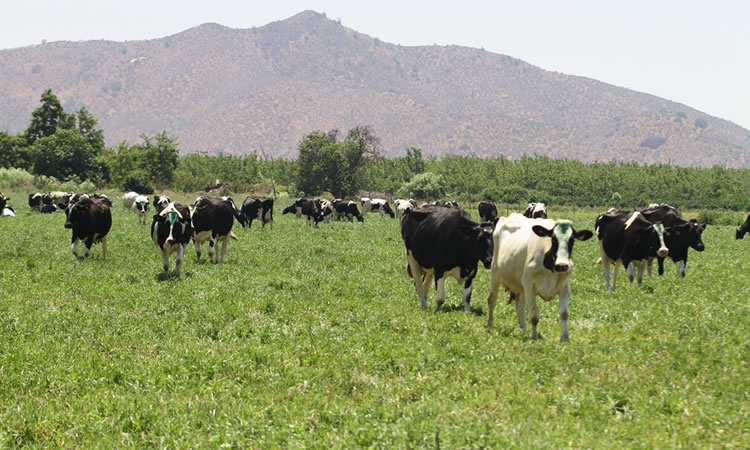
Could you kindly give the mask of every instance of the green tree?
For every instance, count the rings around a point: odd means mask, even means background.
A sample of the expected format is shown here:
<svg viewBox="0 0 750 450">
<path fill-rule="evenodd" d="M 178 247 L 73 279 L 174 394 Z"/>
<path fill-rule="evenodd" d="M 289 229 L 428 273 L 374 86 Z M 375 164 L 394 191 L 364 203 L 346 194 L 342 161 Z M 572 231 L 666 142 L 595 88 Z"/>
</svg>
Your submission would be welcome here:
<svg viewBox="0 0 750 450">
<path fill-rule="evenodd" d="M 0 132 L 0 167 L 5 168 L 18 168 L 27 170 L 31 168 L 31 164 L 29 152 L 25 139 L 21 136 L 12 136 L 4 132 Z"/>
<path fill-rule="evenodd" d="M 34 172 L 38 174 L 54 177 L 63 180 L 69 180 L 75 177 L 81 180 L 96 180 L 109 181 L 109 168 L 105 161 L 98 155 L 96 149 L 91 146 L 81 134 L 74 130 L 59 130 L 53 134 L 36 140 L 31 150 Z"/>
<path fill-rule="evenodd" d="M 168 136 L 165 130 L 153 137 L 148 136 L 144 134 L 140 136 L 144 141 L 141 147 L 142 153 L 138 162 L 139 166 L 148 176 L 152 182 L 160 184 L 170 183 L 173 179 L 175 171 L 178 165 L 179 157 L 178 143 L 176 138 Z"/>
<path fill-rule="evenodd" d="M 32 120 L 24 135 L 28 145 L 33 145 L 35 141 L 42 138 L 52 136 L 59 129 L 69 129 L 74 128 L 76 118 L 65 113 L 61 104 L 57 97 L 51 91 L 51 89 L 47 89 L 43 93 L 40 101 L 42 105 L 32 112 Z"/>
</svg>

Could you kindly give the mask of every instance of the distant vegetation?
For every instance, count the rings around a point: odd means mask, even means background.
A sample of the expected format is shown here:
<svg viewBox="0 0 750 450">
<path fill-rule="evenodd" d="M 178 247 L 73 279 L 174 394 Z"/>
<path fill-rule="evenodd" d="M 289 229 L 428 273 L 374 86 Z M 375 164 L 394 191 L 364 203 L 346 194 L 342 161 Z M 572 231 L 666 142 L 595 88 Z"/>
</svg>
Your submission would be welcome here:
<svg viewBox="0 0 750 450">
<path fill-rule="evenodd" d="M 389 158 L 381 157 L 378 138 L 369 126 L 354 127 L 340 140 L 338 130 L 311 132 L 300 141 L 297 161 L 254 154 L 245 156 L 215 155 L 197 153 L 180 156 L 178 140 L 164 131 L 155 136 L 141 135 L 142 143 L 122 142 L 114 148 L 105 148 L 102 130 L 96 129 L 96 119 L 84 108 L 73 114 L 65 113 L 56 97 L 48 89 L 42 95 L 40 107 L 32 113 L 32 122 L 24 133 L 15 136 L 0 132 L 0 167 L 10 169 L 0 173 L 0 187 L 77 185 L 88 180 L 87 186 L 110 187 L 147 193 L 155 189 L 189 192 L 200 191 L 219 182 L 228 183 L 230 192 L 253 192 L 268 195 L 274 190 L 292 195 L 319 195 L 325 193 L 339 197 L 356 197 L 360 191 L 386 193 L 393 196 L 423 199 L 448 198 L 463 201 L 489 200 L 501 203 L 515 204 L 536 201 L 566 205 L 634 208 L 653 202 L 667 202 L 680 208 L 750 210 L 750 169 L 704 168 L 679 167 L 667 164 L 646 165 L 633 162 L 584 163 L 579 161 L 536 156 L 511 160 L 503 156 L 491 158 L 451 155 L 424 158 L 420 148 L 408 148 L 404 156 Z M 654 136 L 643 144 L 655 148 L 661 138 Z"/>
</svg>

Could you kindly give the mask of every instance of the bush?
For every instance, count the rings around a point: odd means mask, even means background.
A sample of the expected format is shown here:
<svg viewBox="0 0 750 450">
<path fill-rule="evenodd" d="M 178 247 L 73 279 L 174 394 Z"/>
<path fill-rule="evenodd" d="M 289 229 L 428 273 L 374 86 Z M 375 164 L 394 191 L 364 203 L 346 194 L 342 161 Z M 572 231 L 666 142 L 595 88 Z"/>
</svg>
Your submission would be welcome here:
<svg viewBox="0 0 750 450">
<path fill-rule="evenodd" d="M 430 172 L 426 172 L 413 176 L 410 181 L 404 183 L 398 192 L 398 196 L 405 198 L 409 198 L 432 199 L 444 197 L 446 191 L 444 179 L 441 175 Z"/>
<path fill-rule="evenodd" d="M 30 185 L 34 184 L 34 176 L 27 172 L 26 170 L 13 168 L 0 168 L 0 187 L 17 188 L 26 185 Z"/>
<path fill-rule="evenodd" d="M 153 194 L 154 190 L 152 186 L 148 182 L 145 174 L 134 174 L 127 176 L 123 184 L 123 188 L 125 192 L 133 191 L 142 194 Z"/>
</svg>

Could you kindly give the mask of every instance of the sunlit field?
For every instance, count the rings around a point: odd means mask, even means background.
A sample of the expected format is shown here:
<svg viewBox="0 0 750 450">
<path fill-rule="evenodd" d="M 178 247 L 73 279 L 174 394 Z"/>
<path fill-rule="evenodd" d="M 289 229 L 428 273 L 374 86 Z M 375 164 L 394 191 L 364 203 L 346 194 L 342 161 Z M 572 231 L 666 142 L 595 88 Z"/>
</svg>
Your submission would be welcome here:
<svg viewBox="0 0 750 450">
<path fill-rule="evenodd" d="M 145 227 L 115 199 L 106 261 L 96 245 L 89 259 L 75 260 L 63 212 L 43 216 L 28 209 L 25 192 L 8 192 L 18 217 L 0 219 L 0 446 L 109 447 L 121 446 L 198 447 L 466 447 L 599 448 L 750 447 L 750 266 L 750 239 L 735 241 L 733 226 L 709 226 L 703 235 L 705 253 L 690 251 L 686 279 L 678 277 L 678 266 L 667 261 L 665 276 L 646 277 L 642 286 L 630 285 L 622 269 L 615 292 L 605 290 L 596 239 L 575 243 L 570 312 L 570 344 L 559 343 L 558 301 L 540 304 L 539 342 L 518 329 L 515 308 L 499 300 L 493 329 L 486 329 L 488 273 L 482 266 L 475 282 L 471 314 L 463 312 L 460 285 L 447 280 L 447 302 L 441 312 L 422 312 L 406 267 L 398 220 L 370 214 L 363 223 L 328 223 L 315 229 L 280 210 L 292 201 L 277 201 L 272 231 L 255 222 L 251 231 L 234 224 L 239 241 L 230 241 L 224 265 L 197 260 L 192 243 L 186 250 L 181 277 L 162 277 L 161 259 Z M 554 210 L 549 215 L 573 220 L 577 229 L 592 229 L 597 210 Z M 178 199 L 190 204 L 196 195 L 181 195 Z M 427 304 L 435 306 L 433 287 Z"/>
</svg>

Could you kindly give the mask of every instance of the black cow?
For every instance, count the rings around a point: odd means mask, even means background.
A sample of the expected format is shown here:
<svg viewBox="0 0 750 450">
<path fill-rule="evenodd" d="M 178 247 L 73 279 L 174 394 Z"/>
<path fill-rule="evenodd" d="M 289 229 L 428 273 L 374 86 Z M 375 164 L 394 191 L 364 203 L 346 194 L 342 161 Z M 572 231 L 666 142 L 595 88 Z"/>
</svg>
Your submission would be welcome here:
<svg viewBox="0 0 750 450">
<path fill-rule="evenodd" d="M 336 220 L 340 221 L 342 217 L 347 219 L 352 222 L 355 217 L 360 222 L 364 222 L 364 218 L 361 214 L 355 202 L 346 200 L 336 199 L 332 202 L 333 216 Z"/>
<path fill-rule="evenodd" d="M 189 209 L 178 202 L 170 203 L 159 213 L 153 216 L 151 228 L 151 234 L 154 244 L 159 248 L 163 263 L 163 271 L 168 274 L 170 264 L 169 259 L 171 254 L 176 253 L 176 259 L 174 275 L 179 275 L 184 253 L 185 246 L 189 243 L 193 233 Z"/>
<path fill-rule="evenodd" d="M 298 219 L 302 216 L 301 207 L 298 207 L 298 202 L 299 202 L 304 199 L 301 198 L 300 199 L 296 199 L 295 202 L 282 210 L 282 214 L 294 213 L 295 214 Z"/>
<path fill-rule="evenodd" d="M 260 198 L 248 196 L 243 202 L 241 209 L 241 213 L 245 220 L 247 228 L 250 228 L 253 220 L 256 219 L 260 220 L 262 224 L 262 229 L 264 229 L 266 223 L 269 223 L 272 230 L 273 225 L 273 219 L 272 214 L 274 201 L 270 198 Z"/>
<path fill-rule="evenodd" d="M 676 208 L 666 204 L 659 204 L 640 210 L 641 214 L 652 223 L 661 223 L 665 228 L 665 235 L 664 240 L 669 252 L 669 256 L 674 263 L 680 262 L 679 275 L 685 277 L 685 270 L 689 247 L 701 252 L 705 249 L 701 236 L 707 224 L 700 224 L 694 219 L 689 220 L 684 219 Z M 664 257 L 657 256 L 659 276 L 664 274 Z M 648 270 L 650 275 L 652 262 L 650 258 Z"/>
<path fill-rule="evenodd" d="M 612 281 L 611 290 L 615 289 L 619 261 L 626 267 L 631 283 L 634 277 L 634 269 L 631 264 L 638 265 L 638 284 L 640 285 L 646 260 L 650 257 L 666 257 L 669 251 L 664 241 L 665 227 L 659 223 L 655 224 L 649 221 L 639 211 L 627 211 L 611 210 L 606 213 L 598 216 L 595 222 L 596 232 L 599 244 L 605 282 L 608 289 L 610 288 L 609 265 L 614 264 L 614 276 Z"/>
<path fill-rule="evenodd" d="M 464 285 L 463 296 L 464 310 L 469 311 L 473 279 L 476 275 L 479 260 L 489 270 L 492 260 L 493 252 L 492 231 L 488 223 L 485 227 L 473 221 L 468 213 L 459 209 L 432 206 L 414 209 L 404 215 L 401 222 L 401 232 L 406 248 L 407 272 L 414 280 L 415 288 L 423 310 L 427 309 L 427 295 L 431 279 L 435 277 L 436 295 L 436 312 L 445 301 L 444 276 L 451 276 Z"/>
<path fill-rule="evenodd" d="M 749 214 L 746 220 L 736 231 L 736 239 L 741 239 L 743 238 L 745 233 L 749 233 L 750 231 L 750 216 Z"/>
<path fill-rule="evenodd" d="M 481 221 L 491 222 L 495 222 L 498 218 L 498 212 L 496 207 L 494 203 L 486 201 L 481 201 L 478 206 L 478 210 Z"/>
<path fill-rule="evenodd" d="M 223 263 L 229 238 L 237 240 L 236 235 L 231 232 L 235 218 L 241 225 L 244 220 L 230 197 L 198 197 L 191 207 L 191 219 L 193 231 L 193 240 L 195 244 L 197 258 L 200 262 L 201 252 L 201 244 L 209 240 L 209 259 L 217 263 Z M 217 240 L 222 242 L 221 257 L 216 250 Z"/>
<path fill-rule="evenodd" d="M 530 218 L 547 218 L 547 212 L 545 203 L 537 202 L 532 202 L 527 205 L 527 209 L 524 211 L 523 216 Z"/>
<path fill-rule="evenodd" d="M 84 195 L 75 203 L 71 203 L 66 210 L 67 218 L 64 227 L 68 229 L 72 229 L 72 252 L 78 258 L 77 245 L 79 240 L 83 240 L 85 247 L 84 257 L 90 256 L 91 247 L 95 243 L 102 243 L 102 258 L 106 258 L 107 248 L 106 243 L 107 235 L 111 228 L 112 222 L 110 207 L 106 202 L 100 199 L 94 199 Z"/>
<path fill-rule="evenodd" d="M 152 204 L 157 213 L 161 212 L 171 201 L 169 197 L 167 196 L 158 195 L 154 195 Z"/>
</svg>

